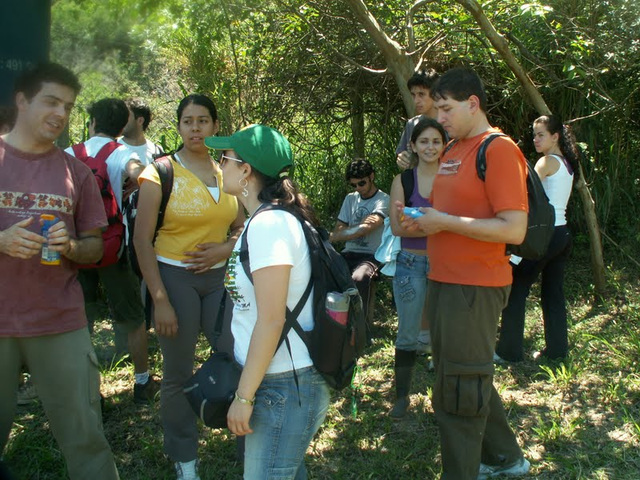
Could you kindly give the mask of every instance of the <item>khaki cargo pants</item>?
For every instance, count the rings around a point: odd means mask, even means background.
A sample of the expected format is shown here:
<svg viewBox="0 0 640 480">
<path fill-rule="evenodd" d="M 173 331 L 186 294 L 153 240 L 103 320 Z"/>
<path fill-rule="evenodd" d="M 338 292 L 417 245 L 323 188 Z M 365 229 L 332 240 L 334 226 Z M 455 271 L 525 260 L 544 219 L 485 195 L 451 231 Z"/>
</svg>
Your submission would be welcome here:
<svg viewBox="0 0 640 480">
<path fill-rule="evenodd" d="M 464 480 L 477 478 L 480 462 L 490 465 L 508 465 L 518 460 L 522 455 L 514 434 L 508 424 L 501 400 L 493 385 L 493 360 L 498 320 L 508 298 L 510 287 L 485 287 L 442 283 L 430 280 L 427 295 L 427 315 L 430 321 L 433 358 L 436 370 L 436 380 L 433 390 L 432 402 L 440 434 L 443 473 L 441 478 L 448 480 Z"/>
<path fill-rule="evenodd" d="M 64 333 L 34 337 L 1 337 L 0 343 L 0 455 L 8 441 L 13 418 L 16 412 L 16 396 L 21 365 L 25 363 L 30 373 L 53 433 L 65 458 L 70 480 L 115 480 L 119 478 L 113 455 L 103 432 L 100 403 L 100 376 L 97 359 L 90 341 L 88 330 L 85 326 L 77 330 Z"/>
</svg>

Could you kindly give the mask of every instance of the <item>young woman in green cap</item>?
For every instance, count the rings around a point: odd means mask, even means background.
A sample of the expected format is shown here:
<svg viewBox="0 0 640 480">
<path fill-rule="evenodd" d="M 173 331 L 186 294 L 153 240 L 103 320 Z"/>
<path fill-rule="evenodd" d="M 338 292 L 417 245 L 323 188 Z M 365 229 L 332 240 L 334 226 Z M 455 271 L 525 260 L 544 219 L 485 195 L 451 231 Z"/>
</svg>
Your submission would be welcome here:
<svg viewBox="0 0 640 480">
<path fill-rule="evenodd" d="M 267 204 L 280 204 L 317 226 L 317 221 L 307 199 L 299 191 L 287 174 L 293 162 L 289 142 L 276 130 L 260 125 L 252 125 L 228 137 L 209 137 L 206 144 L 223 151 L 221 162 L 224 178 L 224 191 L 236 196 L 251 215 L 246 227 L 250 280 L 238 255 L 242 244 L 242 236 L 237 242 L 229 262 L 225 284 L 234 304 L 232 331 L 235 342 L 235 358 L 243 367 L 241 379 L 227 418 L 229 429 L 237 435 L 245 436 L 244 479 L 307 479 L 304 457 L 310 442 L 325 418 L 329 402 L 329 388 L 314 366 L 306 346 L 293 330 L 288 333 L 287 341 L 277 346 L 284 327 L 286 307 L 293 310 L 302 296 L 311 276 L 309 251 L 300 222 L 291 213 L 281 210 L 262 210 Z M 309 298 L 297 319 L 305 331 L 311 330 L 314 324 L 311 302 Z"/>
</svg>

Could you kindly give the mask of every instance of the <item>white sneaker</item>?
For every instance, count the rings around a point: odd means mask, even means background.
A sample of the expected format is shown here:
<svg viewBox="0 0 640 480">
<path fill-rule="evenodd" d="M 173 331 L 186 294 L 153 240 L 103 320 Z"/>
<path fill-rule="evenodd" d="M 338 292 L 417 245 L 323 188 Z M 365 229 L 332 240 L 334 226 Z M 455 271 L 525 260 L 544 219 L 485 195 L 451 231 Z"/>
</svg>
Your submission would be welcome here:
<svg viewBox="0 0 640 480">
<path fill-rule="evenodd" d="M 480 466 L 477 480 L 485 480 L 489 478 L 501 476 L 509 476 L 513 477 L 526 475 L 530 469 L 530 462 L 523 457 L 513 464 L 509 466 L 491 466 L 480 463 Z"/>
<path fill-rule="evenodd" d="M 23 383 L 19 386 L 17 394 L 17 404 L 21 406 L 27 405 L 39 399 L 35 385 L 31 382 L 30 376 L 25 375 Z"/>
<path fill-rule="evenodd" d="M 494 351 L 493 358 L 493 362 L 496 364 L 502 365 L 508 362 L 505 360 L 496 353 Z"/>
<path fill-rule="evenodd" d="M 176 471 L 177 476 L 177 480 L 200 480 L 197 471 L 197 460 L 193 460 L 188 462 L 175 462 L 174 466 Z"/>
</svg>

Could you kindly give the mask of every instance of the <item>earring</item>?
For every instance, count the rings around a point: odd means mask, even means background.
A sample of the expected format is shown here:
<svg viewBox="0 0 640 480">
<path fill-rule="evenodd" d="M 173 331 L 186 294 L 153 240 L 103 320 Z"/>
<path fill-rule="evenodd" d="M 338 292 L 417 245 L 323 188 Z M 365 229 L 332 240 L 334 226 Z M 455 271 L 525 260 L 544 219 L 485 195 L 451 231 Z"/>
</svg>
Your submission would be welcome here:
<svg viewBox="0 0 640 480">
<path fill-rule="evenodd" d="M 243 189 L 241 193 L 245 198 L 248 197 L 249 193 L 247 189 L 248 183 L 247 179 L 245 178 L 243 178 L 239 180 L 239 186 Z M 244 180 L 244 184 L 242 183 Z"/>
</svg>

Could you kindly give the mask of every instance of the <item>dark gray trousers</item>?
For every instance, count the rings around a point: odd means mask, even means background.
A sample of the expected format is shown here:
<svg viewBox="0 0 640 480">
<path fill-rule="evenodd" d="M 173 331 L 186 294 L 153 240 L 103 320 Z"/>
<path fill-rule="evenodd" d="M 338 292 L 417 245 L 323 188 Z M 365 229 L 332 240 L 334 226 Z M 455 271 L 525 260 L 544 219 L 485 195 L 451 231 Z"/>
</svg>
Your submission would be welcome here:
<svg viewBox="0 0 640 480">
<path fill-rule="evenodd" d="M 183 394 L 183 386 L 193 373 L 195 352 L 199 334 L 202 330 L 210 345 L 214 342 L 213 334 L 224 287 L 225 268 L 213 269 L 203 274 L 195 274 L 180 267 L 159 263 L 160 274 L 178 319 L 178 334 L 171 338 L 158 336 L 163 358 L 163 375 L 161 389 L 160 413 L 164 434 L 164 452 L 174 461 L 186 462 L 197 458 L 198 433 L 197 418 Z"/>
</svg>

